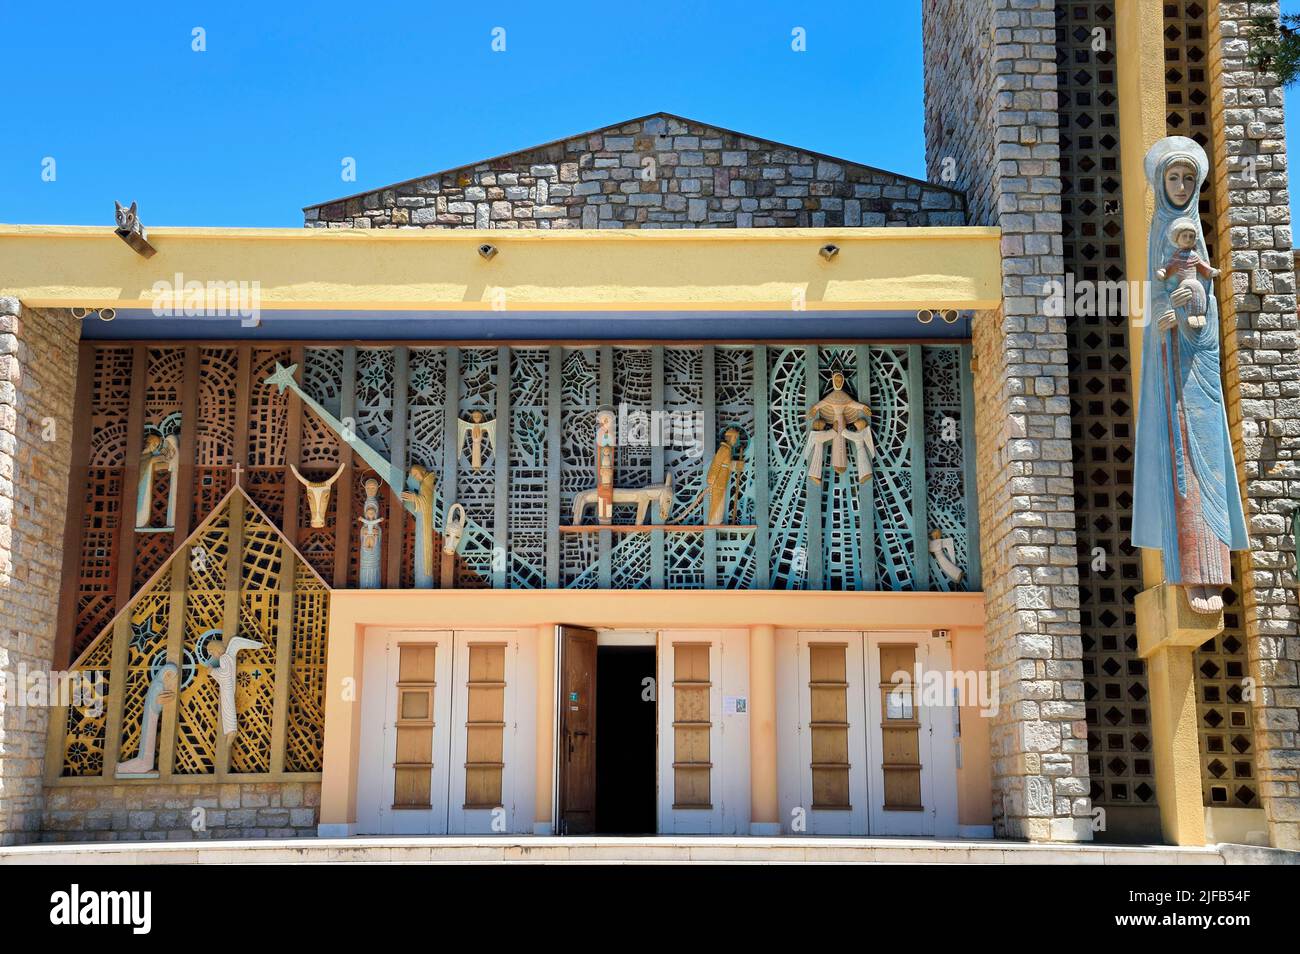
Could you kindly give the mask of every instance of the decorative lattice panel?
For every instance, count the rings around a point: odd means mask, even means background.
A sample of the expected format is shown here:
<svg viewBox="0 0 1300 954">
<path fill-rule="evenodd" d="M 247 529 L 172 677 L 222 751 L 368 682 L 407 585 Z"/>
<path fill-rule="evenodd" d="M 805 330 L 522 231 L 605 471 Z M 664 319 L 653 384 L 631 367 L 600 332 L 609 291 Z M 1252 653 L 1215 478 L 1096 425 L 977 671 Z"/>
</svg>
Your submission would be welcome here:
<svg viewBox="0 0 1300 954">
<path fill-rule="evenodd" d="M 80 654 L 106 625 L 114 614 L 117 587 L 119 536 L 122 521 L 123 473 L 121 467 L 93 467 L 88 470 L 82 517 L 82 541 L 78 581 L 78 601 L 73 641 L 74 654 Z"/>
<path fill-rule="evenodd" d="M 270 770 L 275 687 L 276 631 L 279 615 L 279 593 L 249 588 L 247 578 L 240 596 L 239 635 L 260 642 L 261 648 L 244 650 L 238 654 L 235 692 L 240 731 L 230 745 L 230 767 L 232 772 L 249 773 L 264 773 Z"/>
<path fill-rule="evenodd" d="M 252 350 L 252 367 L 250 381 L 247 463 L 253 467 L 266 467 L 283 468 L 286 464 L 287 431 L 288 427 L 287 396 L 276 388 L 265 383 L 266 378 L 274 372 L 277 363 L 287 365 L 291 364 L 291 354 L 288 348 L 263 349 Z"/>
<path fill-rule="evenodd" d="M 1233 584 L 1225 590 L 1225 632 L 1199 649 L 1194 656 L 1202 757 L 1202 783 L 1206 805 L 1258 807 L 1258 793 L 1254 780 L 1254 736 L 1248 704 L 1240 704 L 1249 670 L 1240 602 L 1241 562 L 1235 555 L 1231 562 Z M 1188 136 L 1201 145 L 1213 162 L 1209 65 L 1210 42 L 1209 3 L 1196 0 L 1173 0 L 1164 4 L 1166 134 Z M 1219 232 L 1215 216 L 1215 172 L 1212 167 L 1199 195 L 1199 211 L 1210 262 L 1216 262 L 1215 239 Z M 1221 335 L 1233 333 L 1233 329 L 1221 326 Z"/>
<path fill-rule="evenodd" d="M 306 491 L 299 494 L 297 520 L 298 532 L 297 549 L 324 579 L 332 577 L 334 564 L 339 495 L 344 484 L 336 482 L 329 494 L 324 517 L 324 526 L 317 528 L 311 526 L 310 503 Z M 306 480 L 313 482 L 328 480 L 335 472 L 334 468 L 300 467 L 299 471 Z M 358 509 L 353 512 L 359 516 L 362 510 Z"/>
<path fill-rule="evenodd" d="M 329 596 L 324 587 L 299 564 L 296 571 L 293 599 L 292 652 L 289 675 L 289 696 L 286 732 L 285 767 L 288 772 L 317 772 L 321 770 L 324 734 L 324 705 Z"/>
<path fill-rule="evenodd" d="M 447 348 L 257 348 L 201 347 L 196 446 L 189 497 L 197 515 L 207 515 L 236 480 L 275 526 L 289 526 L 294 544 L 319 575 L 333 579 L 336 566 L 356 586 L 358 526 L 369 468 L 361 465 L 330 495 L 324 527 L 311 528 L 307 496 L 296 488 L 297 513 L 286 514 L 288 400 L 264 383 L 276 364 L 300 354 L 302 389 L 338 421 L 333 426 L 304 410 L 295 461 L 306 481 L 332 476 L 343 452 L 334 426 L 355 433 L 383 457 L 405 445 L 407 467 L 419 463 L 438 475 L 434 517 L 435 545 L 440 545 L 447 504 L 460 503 L 469 517 L 455 565 L 456 586 L 542 587 L 550 580 L 573 587 L 748 588 L 762 575 L 776 588 L 893 589 L 946 586 L 932 561 L 917 569 L 931 525 L 953 540 L 959 564 L 970 554 L 965 511 L 969 462 L 958 441 L 944 443 L 940 423 L 960 419 L 965 372 L 953 347 L 849 345 L 764 347 L 766 366 L 756 375 L 753 346 Z M 574 496 L 595 486 L 594 411 L 608 401 L 619 415 L 618 485 L 644 488 L 670 476 L 674 502 L 663 522 L 692 523 L 705 515 L 697 500 L 714 453 L 731 426 L 741 433 L 735 451 L 744 464 L 724 506 L 725 524 L 758 524 L 755 487 L 767 488 L 769 541 L 759 553 L 760 533 L 727 529 L 649 534 L 560 534 L 552 521 L 571 523 Z M 871 484 L 859 482 L 852 448 L 849 469 L 824 472 L 825 485 L 813 490 L 807 478 L 807 407 L 830 390 L 833 373 L 844 373 L 847 392 L 870 405 L 876 445 Z M 78 637 L 83 645 L 112 612 L 117 511 L 127 498 L 116 470 L 104 468 L 89 498 Z M 153 432 L 179 434 L 184 348 L 146 349 L 150 371 L 143 414 Z M 413 586 L 414 522 L 384 487 L 379 496 L 384 535 L 383 584 Z M 129 568 L 137 587 L 157 571 L 173 547 L 172 535 L 131 533 Z M 106 350 L 100 361 L 106 427 L 130 394 L 113 378 L 130 352 Z M 449 422 L 471 422 L 476 412 L 497 430 L 483 440 L 480 467 L 473 467 L 472 442 L 447 432 Z M 753 459 L 758 401 L 764 402 L 765 459 Z M 249 379 L 248 422 L 234 422 L 240 379 Z M 165 512 L 168 488 L 165 476 L 154 487 L 155 520 Z M 934 470 L 921 495 L 922 447 Z M 618 506 L 615 523 L 633 523 L 635 508 Z M 405 421 L 404 441 L 392 439 L 395 421 Z"/>
<path fill-rule="evenodd" d="M 93 467 L 122 467 L 125 463 L 129 447 L 133 451 L 136 443 L 128 433 L 131 384 L 133 373 L 133 355 L 131 347 L 105 347 L 96 349 L 92 383 L 92 424 L 90 442 L 89 464 Z"/>
<path fill-rule="evenodd" d="M 916 534 L 926 532 L 913 526 L 914 493 L 918 490 L 913 486 L 912 409 L 911 354 L 906 347 L 870 349 L 868 406 L 872 409 L 872 425 L 877 451 L 873 469 L 872 490 L 876 523 L 875 536 L 877 578 L 880 589 L 909 589 L 914 587 Z"/>
<path fill-rule="evenodd" d="M 393 418 L 394 373 L 395 363 L 393 351 L 387 347 L 358 350 L 356 365 L 356 434 L 372 448 L 386 457 L 390 454 Z"/>
<path fill-rule="evenodd" d="M 1168 0 L 1163 4 L 1164 18 L 1165 88 L 1166 98 L 1166 134 L 1190 137 L 1203 147 L 1209 156 L 1213 156 L 1210 121 L 1211 109 L 1209 66 L 1209 7 L 1215 0 Z M 1212 169 L 1199 196 L 1199 210 L 1210 262 L 1215 262 L 1214 184 L 1215 177 Z"/>
<path fill-rule="evenodd" d="M 241 485 L 250 497 L 275 525 L 282 526 L 285 502 L 285 481 L 294 479 L 286 467 L 260 467 L 247 469 L 243 474 Z"/>
<path fill-rule="evenodd" d="M 99 699 L 85 699 L 81 705 L 69 705 L 65 727 L 63 768 L 61 774 L 66 777 L 91 777 L 100 775 L 104 768 L 108 697 L 112 642 L 110 636 L 101 640 L 80 662 L 76 668 L 97 686 Z"/>
<path fill-rule="evenodd" d="M 202 348 L 200 352 L 196 428 L 196 465 L 203 467 L 229 467 L 235 462 L 235 428 L 238 397 L 238 358 L 234 348 Z M 199 521 L 207 516 L 207 511 L 197 514 Z"/>
<path fill-rule="evenodd" d="M 472 526 L 467 528 L 460 550 L 458 586 L 479 586 L 493 578 L 495 507 L 495 480 L 497 453 L 505 450 L 486 442 L 482 445 L 481 467 L 476 470 L 472 468 L 472 445 L 468 436 L 459 446 L 455 500 L 461 503 Z M 486 421 L 496 418 L 496 383 L 498 375 L 498 351 L 494 348 L 467 348 L 460 350 L 459 396 L 459 419 L 468 421 L 474 412 L 480 412 Z M 498 429 L 499 441 L 507 438 L 503 422 Z"/>
<path fill-rule="evenodd" d="M 1203 795 L 1206 806 L 1259 808 L 1259 793 L 1255 773 L 1252 705 L 1247 693 L 1249 675 L 1240 599 L 1234 586 L 1224 590 L 1225 628 L 1223 633 L 1199 647 L 1194 658 Z M 1239 571 L 1234 558 L 1234 578 Z"/>
<path fill-rule="evenodd" d="M 806 411 L 816 399 L 808 394 L 808 350 L 803 348 L 774 348 L 769 348 L 769 434 L 769 537 L 771 549 L 770 579 L 773 589 L 803 589 L 806 585 L 807 563 L 806 489 L 806 464 L 802 457 L 806 438 Z"/>
<path fill-rule="evenodd" d="M 673 475 L 673 511 L 679 515 L 697 496 L 703 487 L 704 467 L 713 449 L 705 447 L 712 437 L 703 434 L 700 413 L 704 393 L 703 376 L 703 350 L 697 347 L 687 348 L 665 348 L 663 354 L 664 378 L 664 411 L 674 423 L 673 437 L 664 448 L 664 471 Z M 665 587 L 680 589 L 704 588 L 705 584 L 704 564 L 705 552 L 703 533 L 666 534 L 664 559 Z M 693 520 L 701 519 L 698 512 L 689 516 Z"/>
<path fill-rule="evenodd" d="M 824 588 L 835 590 L 852 590 L 861 588 L 862 548 L 862 511 L 856 467 L 851 463 L 842 473 L 832 469 L 824 469 L 820 495 L 821 543 L 821 558 Z M 819 348 L 818 396 L 827 394 L 833 388 L 832 377 L 836 372 L 845 375 L 844 390 L 852 397 L 857 398 L 857 356 L 853 346 Z"/>
<path fill-rule="evenodd" d="M 548 420 L 550 356 L 548 349 L 516 349 L 511 352 L 510 387 L 510 418 L 508 430 L 498 425 L 498 439 L 509 439 L 508 528 L 509 538 L 509 570 L 507 585 L 516 588 L 541 588 L 546 586 L 547 513 L 550 456 Z"/>
<path fill-rule="evenodd" d="M 727 521 L 738 526 L 755 524 L 754 500 L 755 462 L 750 459 L 755 425 L 753 348 L 747 347 L 719 347 L 714 350 L 714 383 L 715 435 L 703 435 L 703 460 L 708 461 L 726 430 L 735 426 L 741 435 L 737 451 L 745 462 L 738 481 L 733 477 L 732 498 L 727 507 Z M 729 589 L 744 589 L 753 585 L 757 561 L 753 532 L 719 532 L 716 536 L 717 586 Z"/>
<path fill-rule="evenodd" d="M 964 424 L 963 415 L 961 361 L 963 352 L 958 347 L 925 347 L 922 353 L 925 436 L 926 509 L 928 530 L 940 532 L 941 537 L 952 541 L 958 567 L 967 570 L 959 581 L 952 581 L 933 554 L 929 559 L 930 590 L 947 591 L 971 589 L 970 564 L 971 554 L 967 508 L 967 461 L 962 437 Z"/>
<path fill-rule="evenodd" d="M 122 732 L 120 741 L 119 758 L 124 761 L 138 755 L 141 723 L 146 695 L 154 674 L 166 660 L 166 639 L 170 615 L 169 581 L 161 579 L 139 596 L 129 617 L 130 633 L 127 649 L 126 669 L 122 691 Z"/>
<path fill-rule="evenodd" d="M 222 511 L 200 530 L 189 549 L 182 645 L 181 681 L 178 688 L 177 727 L 173 768 L 177 775 L 209 774 L 214 770 L 220 721 L 217 685 L 200 664 L 200 660 L 207 658 L 207 644 L 219 635 L 224 626 L 230 543 L 229 511 Z"/>
<path fill-rule="evenodd" d="M 1076 526 L 1078 536 L 1080 604 L 1092 803 L 1101 806 L 1155 805 L 1155 796 L 1145 663 L 1136 654 L 1134 600 L 1141 587 L 1140 556 L 1131 543 L 1133 411 L 1127 316 L 1118 308 L 1095 308 L 1085 303 L 1078 311 L 1109 311 L 1113 314 L 1066 314 L 1070 386 Z M 1057 8 L 1058 87 L 1060 91 L 1063 243 L 1066 270 L 1079 282 L 1116 282 L 1125 279 L 1123 246 L 1113 4 L 1100 0 L 1063 5 Z M 1094 50 L 1094 30 L 1104 31 L 1106 49 Z"/>
<path fill-rule="evenodd" d="M 563 352 L 562 381 L 560 499 L 561 521 L 570 522 L 574 495 L 596 485 L 595 457 L 595 412 L 599 405 L 599 354 L 596 348 L 567 349 Z M 563 585 L 596 586 L 594 573 L 586 574 L 595 564 L 598 554 L 598 542 L 595 534 L 566 534 L 561 537 L 561 581 Z"/>
<path fill-rule="evenodd" d="M 303 389 L 336 417 L 341 417 L 343 382 L 343 350 L 336 348 L 305 348 L 301 375 Z M 316 415 L 303 410 L 301 424 L 301 444 L 298 464 L 299 468 L 321 468 L 332 474 L 341 459 L 341 443 L 336 433 L 323 424 Z"/>
<path fill-rule="evenodd" d="M 245 503 L 238 590 L 229 590 L 231 532 L 229 507 L 214 513 L 197 528 L 184 552 L 173 556 L 157 580 L 133 599 L 123 623 L 129 630 L 121 645 L 123 682 L 108 695 L 106 708 L 87 703 L 70 706 L 65 724 L 63 775 L 74 777 L 113 779 L 113 766 L 105 766 L 106 728 L 115 709 L 120 713 L 119 762 L 139 754 L 146 694 L 171 651 L 180 646 L 180 676 L 174 705 L 164 705 L 164 715 L 175 714 L 175 736 L 171 762 L 159 766 L 163 780 L 216 774 L 222 728 L 218 685 L 205 663 L 211 656 L 211 641 L 239 636 L 261 642 L 262 647 L 238 652 L 234 698 L 240 727 L 230 746 L 230 773 L 264 775 L 273 771 L 277 742 L 281 738 L 286 772 L 319 772 L 321 764 L 329 591 L 307 565 L 295 559 L 282 534 Z M 112 626 L 100 631 L 75 668 L 99 678 L 106 689 L 115 649 Z M 288 685 L 276 685 L 279 653 L 277 641 L 282 623 L 287 623 Z M 287 725 L 277 728 L 274 719 L 277 691 L 287 692 Z M 184 591 L 173 593 L 171 585 L 183 557 Z M 233 611 L 238 619 L 236 632 L 224 632 Z M 281 600 L 292 599 L 289 614 L 281 613 Z M 292 587 L 286 589 L 285 572 L 293 572 Z M 174 615 L 182 632 L 170 631 Z"/>
</svg>

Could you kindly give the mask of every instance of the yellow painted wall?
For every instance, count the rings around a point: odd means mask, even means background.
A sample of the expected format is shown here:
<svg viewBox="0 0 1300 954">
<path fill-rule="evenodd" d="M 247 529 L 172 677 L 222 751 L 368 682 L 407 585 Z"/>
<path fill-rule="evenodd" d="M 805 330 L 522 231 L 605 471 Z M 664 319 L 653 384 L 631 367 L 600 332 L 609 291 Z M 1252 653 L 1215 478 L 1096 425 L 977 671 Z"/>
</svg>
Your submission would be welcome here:
<svg viewBox="0 0 1300 954">
<path fill-rule="evenodd" d="M 983 227 L 808 229 L 478 231 L 462 230 L 151 229 L 148 234 L 158 253 L 147 259 L 130 250 L 108 227 L 0 226 L 0 296 L 13 296 L 33 307 L 111 306 L 148 307 L 154 302 L 154 282 L 174 283 L 177 272 L 188 282 L 259 282 L 261 308 L 489 309 L 499 289 L 509 309 L 735 309 L 790 310 L 797 294 L 809 309 L 888 308 L 988 308 L 1000 301 L 999 229 Z M 487 262 L 475 251 L 485 241 L 497 246 L 499 255 Z M 839 246 L 840 253 L 828 263 L 817 252 L 827 242 Z"/>
</svg>

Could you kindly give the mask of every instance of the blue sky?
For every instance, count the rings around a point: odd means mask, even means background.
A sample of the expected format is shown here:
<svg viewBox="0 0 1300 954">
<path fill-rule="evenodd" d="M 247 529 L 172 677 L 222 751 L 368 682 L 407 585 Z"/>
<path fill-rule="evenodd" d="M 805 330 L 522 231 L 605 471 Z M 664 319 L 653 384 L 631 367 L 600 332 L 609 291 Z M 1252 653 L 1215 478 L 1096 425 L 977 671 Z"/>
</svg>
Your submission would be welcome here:
<svg viewBox="0 0 1300 954">
<path fill-rule="evenodd" d="M 3 104 L 6 145 L 0 151 L 0 222 L 111 224 L 113 199 L 138 200 L 145 225 L 298 226 L 303 206 L 662 110 L 917 176 L 924 176 L 920 4 L 911 0 L 840 2 L 593 2 L 472 4 L 315 1 L 290 16 L 271 3 L 63 3 L 14 0 L 0 5 L 0 36 L 5 36 Z M 356 182 L 341 180 L 343 157 L 356 159 Z M 206 53 L 191 50 L 193 28 L 206 30 Z M 493 27 L 505 28 L 505 52 L 492 52 Z M 806 30 L 806 52 L 790 49 L 795 27 Z M 55 159 L 55 181 L 42 181 L 44 158 Z"/>
<path fill-rule="evenodd" d="M 56 3 L 13 0 L 0 6 L 0 36 L 7 37 L 1 90 L 6 133 L 0 153 L 0 222 L 111 224 L 113 199 L 138 201 L 146 225 L 300 226 L 301 206 L 503 153 L 661 109 L 908 174 L 924 177 L 920 0 L 858 0 L 854 2 L 640 2 L 494 3 L 488 11 L 462 4 L 316 1 L 291 14 L 271 3 L 221 2 Z M 794 28 L 806 30 L 806 51 L 791 50 Z M 356 161 L 356 182 L 341 178 L 345 156 Z M 505 52 L 491 50 L 495 27 L 505 28 Z M 1289 138 L 1300 132 L 1299 107 L 1288 114 Z M 193 51 L 195 28 L 204 30 L 205 52 Z M 1300 0 L 1283 0 L 1283 10 L 1300 13 Z M 42 179 L 53 158 L 54 181 Z"/>
</svg>

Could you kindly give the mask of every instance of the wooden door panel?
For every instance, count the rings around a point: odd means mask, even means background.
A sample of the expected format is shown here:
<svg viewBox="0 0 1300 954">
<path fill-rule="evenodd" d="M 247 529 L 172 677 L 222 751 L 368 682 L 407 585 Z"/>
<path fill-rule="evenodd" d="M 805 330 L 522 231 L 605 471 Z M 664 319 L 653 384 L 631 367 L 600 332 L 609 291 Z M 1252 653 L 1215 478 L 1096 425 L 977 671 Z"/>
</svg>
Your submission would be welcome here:
<svg viewBox="0 0 1300 954">
<path fill-rule="evenodd" d="M 559 826 L 561 834 L 585 834 L 595 830 L 596 761 L 596 686 L 597 634 L 593 630 L 564 626 L 560 632 L 560 711 L 558 748 L 559 760 Z"/>
</svg>

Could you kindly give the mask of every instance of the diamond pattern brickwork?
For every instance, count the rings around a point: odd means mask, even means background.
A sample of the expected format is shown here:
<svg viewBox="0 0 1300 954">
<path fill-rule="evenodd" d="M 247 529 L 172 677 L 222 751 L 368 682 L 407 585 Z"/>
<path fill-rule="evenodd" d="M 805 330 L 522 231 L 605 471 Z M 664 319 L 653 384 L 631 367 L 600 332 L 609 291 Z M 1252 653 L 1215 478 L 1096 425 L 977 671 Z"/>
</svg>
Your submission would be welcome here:
<svg viewBox="0 0 1300 954">
<path fill-rule="evenodd" d="M 1138 656 L 1133 601 L 1141 588 L 1139 552 L 1131 545 L 1133 406 L 1127 320 L 1121 309 L 1082 307 L 1067 309 L 1067 338 L 1081 618 L 1091 801 L 1096 807 L 1155 805 L 1155 787 L 1145 662 Z M 1062 180 L 1062 222 L 1064 266 L 1077 283 L 1118 282 L 1125 279 L 1121 213 L 1118 102 L 1114 48 L 1115 5 L 1107 0 L 1058 4 L 1056 8 L 1058 84 Z"/>
</svg>

